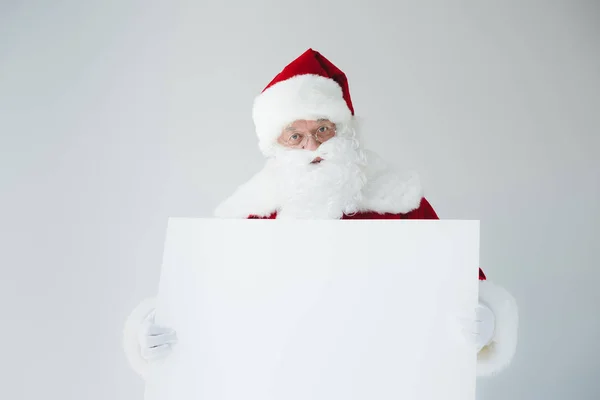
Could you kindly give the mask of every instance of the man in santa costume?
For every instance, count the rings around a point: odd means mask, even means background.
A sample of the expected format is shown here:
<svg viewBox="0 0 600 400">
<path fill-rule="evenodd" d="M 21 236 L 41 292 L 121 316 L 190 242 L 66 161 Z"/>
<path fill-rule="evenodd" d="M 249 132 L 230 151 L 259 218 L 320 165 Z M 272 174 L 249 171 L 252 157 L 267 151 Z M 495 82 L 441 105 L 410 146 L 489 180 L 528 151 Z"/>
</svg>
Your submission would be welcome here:
<svg viewBox="0 0 600 400">
<path fill-rule="evenodd" d="M 216 209 L 215 216 L 225 218 L 251 218 L 342 219 L 346 220 L 367 219 L 439 219 L 435 211 L 424 196 L 417 177 L 413 175 L 403 177 L 375 154 L 362 148 L 355 127 L 354 111 L 345 74 L 321 54 L 309 49 L 288 65 L 274 78 L 256 98 L 253 107 L 253 116 L 260 149 L 267 159 L 264 168 L 240 187 Z M 480 268 L 479 275 L 479 302 L 475 324 L 465 323 L 464 333 L 478 351 L 477 373 L 480 377 L 497 373 L 509 365 L 516 351 L 518 318 L 516 302 L 507 291 L 489 281 Z M 167 356 L 171 348 L 177 341 L 176 331 L 154 324 L 154 298 L 142 302 L 130 315 L 125 325 L 124 336 L 125 352 L 131 365 L 141 376 L 145 376 L 149 363 Z"/>
</svg>

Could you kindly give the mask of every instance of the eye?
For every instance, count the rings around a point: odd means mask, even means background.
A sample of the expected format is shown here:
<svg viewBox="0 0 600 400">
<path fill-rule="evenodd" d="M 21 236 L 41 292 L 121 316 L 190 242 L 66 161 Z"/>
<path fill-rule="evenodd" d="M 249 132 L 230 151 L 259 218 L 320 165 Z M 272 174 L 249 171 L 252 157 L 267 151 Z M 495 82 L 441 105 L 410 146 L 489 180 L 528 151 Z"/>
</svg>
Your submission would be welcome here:
<svg viewBox="0 0 600 400">
<path fill-rule="evenodd" d="M 328 130 L 328 127 L 326 126 L 321 126 L 318 130 L 318 132 L 322 133 Z"/>
<path fill-rule="evenodd" d="M 294 133 L 288 137 L 288 143 L 293 144 L 295 144 L 294 145 L 299 143 L 303 140 L 303 136 L 299 133 Z"/>
</svg>

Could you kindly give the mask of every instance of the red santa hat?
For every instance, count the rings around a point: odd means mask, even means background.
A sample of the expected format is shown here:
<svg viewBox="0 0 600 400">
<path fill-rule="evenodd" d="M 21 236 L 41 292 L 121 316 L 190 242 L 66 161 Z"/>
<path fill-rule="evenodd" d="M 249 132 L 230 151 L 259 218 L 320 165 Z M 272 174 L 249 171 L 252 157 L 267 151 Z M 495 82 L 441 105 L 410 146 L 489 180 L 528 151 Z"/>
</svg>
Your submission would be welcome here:
<svg viewBox="0 0 600 400">
<path fill-rule="evenodd" d="M 253 107 L 253 119 L 259 141 L 259 146 L 262 152 L 267 155 L 271 154 L 277 140 L 285 126 L 296 120 L 325 118 L 337 124 L 349 123 L 353 120 L 354 112 L 349 90 L 346 74 L 318 52 L 313 49 L 309 49 L 285 67 L 263 90 L 255 99 Z"/>
</svg>

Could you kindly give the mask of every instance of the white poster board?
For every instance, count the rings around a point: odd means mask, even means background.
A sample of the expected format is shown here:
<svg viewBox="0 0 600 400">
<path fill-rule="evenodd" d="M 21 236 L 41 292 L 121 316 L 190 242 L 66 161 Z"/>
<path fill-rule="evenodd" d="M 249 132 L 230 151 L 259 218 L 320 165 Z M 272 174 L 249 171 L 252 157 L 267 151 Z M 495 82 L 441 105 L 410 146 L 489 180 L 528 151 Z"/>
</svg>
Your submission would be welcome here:
<svg viewBox="0 0 600 400">
<path fill-rule="evenodd" d="M 179 341 L 168 358 L 154 366 L 146 384 L 146 400 L 460 400 L 475 400 L 476 355 L 474 347 L 464 340 L 459 317 L 474 317 L 478 294 L 479 226 L 478 221 L 399 221 L 367 220 L 304 221 L 192 219 L 181 218 L 169 220 L 157 305 L 156 322 L 174 328 L 178 333 Z"/>
</svg>

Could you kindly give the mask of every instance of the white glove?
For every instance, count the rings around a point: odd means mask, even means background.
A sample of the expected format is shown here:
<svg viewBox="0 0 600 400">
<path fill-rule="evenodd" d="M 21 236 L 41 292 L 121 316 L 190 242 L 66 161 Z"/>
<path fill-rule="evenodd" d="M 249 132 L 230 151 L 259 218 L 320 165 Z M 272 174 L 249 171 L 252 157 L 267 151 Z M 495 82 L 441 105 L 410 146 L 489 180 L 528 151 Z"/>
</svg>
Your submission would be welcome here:
<svg viewBox="0 0 600 400">
<path fill-rule="evenodd" d="M 173 345 L 178 342 L 176 332 L 172 329 L 154 324 L 156 323 L 154 318 L 155 312 L 153 309 L 146 317 L 143 321 L 138 333 L 138 339 L 142 357 L 148 361 L 152 361 L 165 358 L 171 351 Z"/>
<path fill-rule="evenodd" d="M 494 336 L 495 330 L 495 316 L 491 309 L 480 302 L 476 308 L 476 316 L 474 321 L 462 318 L 460 319 L 463 327 L 463 334 L 466 340 L 473 344 L 478 352 L 491 342 Z"/>
</svg>

